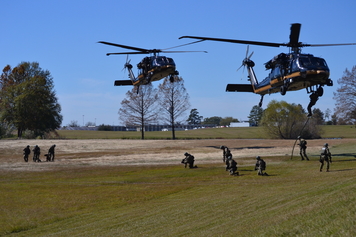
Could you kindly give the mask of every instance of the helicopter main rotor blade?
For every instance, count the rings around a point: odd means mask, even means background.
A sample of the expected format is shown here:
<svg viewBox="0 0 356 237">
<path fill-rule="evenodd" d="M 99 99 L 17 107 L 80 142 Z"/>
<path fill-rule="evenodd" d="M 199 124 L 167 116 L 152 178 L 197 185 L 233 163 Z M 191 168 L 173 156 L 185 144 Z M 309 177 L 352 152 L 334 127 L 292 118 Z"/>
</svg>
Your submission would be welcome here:
<svg viewBox="0 0 356 237">
<path fill-rule="evenodd" d="M 305 47 L 315 47 L 330 46 L 339 46 L 352 45 L 356 45 L 356 43 L 344 43 L 340 44 L 303 44 L 300 46 Z"/>
<path fill-rule="evenodd" d="M 291 25 L 290 41 L 289 43 L 290 47 L 298 47 L 299 41 L 299 37 L 300 33 L 301 25 L 300 23 L 295 23 Z"/>
<path fill-rule="evenodd" d="M 97 42 L 100 43 L 113 46 L 117 47 L 121 47 L 122 48 L 134 50 L 139 51 L 143 53 L 150 53 L 151 50 L 135 47 L 124 45 L 122 45 L 114 43 L 113 43 L 102 41 Z"/>
<path fill-rule="evenodd" d="M 200 52 L 209 53 L 206 51 L 162 51 L 160 52 L 167 53 L 183 53 L 196 52 Z"/>
<path fill-rule="evenodd" d="M 248 44 L 264 46 L 274 47 L 287 46 L 287 44 L 283 43 L 279 43 L 263 42 L 255 41 L 239 40 L 231 39 L 215 38 L 207 37 L 189 36 L 183 36 L 178 39 L 186 38 L 199 39 L 204 41 L 205 40 L 215 41 L 226 42 L 244 44 Z"/>
<path fill-rule="evenodd" d="M 171 49 L 184 46 L 197 43 L 204 41 L 205 40 L 197 40 L 199 41 L 195 41 L 190 43 L 184 44 L 177 46 L 172 47 L 164 49 L 162 49 L 162 51 L 165 50 Z"/>
<path fill-rule="evenodd" d="M 109 53 L 105 54 L 108 56 L 111 55 L 115 55 L 130 54 L 147 54 L 149 53 L 141 52 L 122 52 L 118 53 Z"/>
</svg>

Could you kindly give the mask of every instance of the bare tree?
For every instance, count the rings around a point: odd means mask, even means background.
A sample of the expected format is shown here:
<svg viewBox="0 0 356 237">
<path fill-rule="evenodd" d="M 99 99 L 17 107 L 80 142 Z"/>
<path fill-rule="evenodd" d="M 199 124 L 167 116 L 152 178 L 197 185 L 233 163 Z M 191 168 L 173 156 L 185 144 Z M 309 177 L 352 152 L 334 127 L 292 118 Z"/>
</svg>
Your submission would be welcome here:
<svg viewBox="0 0 356 237">
<path fill-rule="evenodd" d="M 350 72 L 347 68 L 344 72 L 343 77 L 337 80 L 338 83 L 341 87 L 337 89 L 337 92 L 334 92 L 334 99 L 336 100 L 335 113 L 338 118 L 344 121 L 349 124 L 356 124 L 356 66 L 354 66 Z"/>
<path fill-rule="evenodd" d="M 160 96 L 159 101 L 162 108 L 162 115 L 161 119 L 167 122 L 171 125 L 172 131 L 172 139 L 175 140 L 175 124 L 179 122 L 178 119 L 180 117 L 184 114 L 184 112 L 188 110 L 190 106 L 189 99 L 189 95 L 186 90 L 184 86 L 184 81 L 182 77 L 176 76 L 173 82 L 170 82 L 169 78 L 165 78 L 162 84 L 159 85 L 159 94 Z"/>
<path fill-rule="evenodd" d="M 141 134 L 141 139 L 144 139 L 144 135 L 145 125 L 150 124 L 148 123 L 156 122 L 158 117 L 159 111 L 157 100 L 158 99 L 157 90 L 153 88 L 152 84 L 147 84 L 149 85 L 141 85 L 138 93 L 136 87 L 126 93 L 127 98 L 126 98 L 121 102 L 121 106 L 122 106 L 119 110 L 119 119 L 123 121 L 127 125 L 140 126 Z"/>
</svg>

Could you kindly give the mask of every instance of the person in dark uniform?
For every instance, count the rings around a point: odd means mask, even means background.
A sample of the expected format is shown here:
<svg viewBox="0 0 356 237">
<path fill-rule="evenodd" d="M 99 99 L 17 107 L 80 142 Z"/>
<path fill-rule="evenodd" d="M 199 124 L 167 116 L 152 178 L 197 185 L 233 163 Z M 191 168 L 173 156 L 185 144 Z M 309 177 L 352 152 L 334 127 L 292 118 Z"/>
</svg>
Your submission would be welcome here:
<svg viewBox="0 0 356 237">
<path fill-rule="evenodd" d="M 28 144 L 27 147 L 23 149 L 24 154 L 24 158 L 25 162 L 28 162 L 28 158 L 31 152 L 30 147 Z"/>
<path fill-rule="evenodd" d="M 257 156 L 256 159 L 257 160 L 255 166 L 255 170 L 258 170 L 258 173 L 257 174 L 262 176 L 267 175 L 269 174 L 263 172 L 266 168 L 266 163 L 262 158 L 261 160 L 260 156 Z"/>
<path fill-rule="evenodd" d="M 239 173 L 235 171 L 237 171 L 237 163 L 234 159 L 233 160 L 231 156 L 230 158 L 228 158 L 226 163 L 227 165 L 226 170 L 228 170 L 231 176 L 232 175 L 239 175 Z"/>
<path fill-rule="evenodd" d="M 301 160 L 304 160 L 304 158 L 309 161 L 309 159 L 307 155 L 306 154 L 307 145 L 307 141 L 299 136 L 298 135 L 299 142 L 300 152 Z"/>
<path fill-rule="evenodd" d="M 185 168 L 186 168 L 188 164 L 189 166 L 189 168 L 197 168 L 197 166 L 194 166 L 194 156 L 186 152 L 184 153 L 185 157 L 186 158 L 182 159 L 181 163 L 185 164 Z"/>
<path fill-rule="evenodd" d="M 35 162 L 41 162 L 40 157 L 39 159 L 40 155 L 40 147 L 37 145 L 36 145 L 33 150 L 33 155 L 34 153 L 33 160 Z"/>
<path fill-rule="evenodd" d="M 312 115 L 312 110 L 311 112 L 312 105 L 313 107 L 316 103 L 319 97 L 319 96 L 317 92 L 313 92 L 309 97 L 310 97 L 310 103 L 309 103 L 307 108 L 308 112 L 308 113 L 307 117 L 311 117 Z"/>
<path fill-rule="evenodd" d="M 226 163 L 226 156 L 227 158 L 226 154 L 230 153 L 230 151 L 228 147 L 224 146 L 220 146 L 220 150 L 221 148 L 223 151 L 223 162 Z"/>
<path fill-rule="evenodd" d="M 228 167 L 229 167 L 230 160 L 232 160 L 232 154 L 230 150 L 226 147 L 225 157 L 226 171 L 230 170 L 229 169 Z"/>
<path fill-rule="evenodd" d="M 52 161 L 53 163 L 55 156 L 55 149 L 56 145 L 55 144 L 51 146 L 48 151 L 47 157 L 47 161 Z"/>
<path fill-rule="evenodd" d="M 325 143 L 321 151 L 320 158 L 320 160 L 319 160 L 321 164 L 320 167 L 320 171 L 321 173 L 324 165 L 324 161 L 325 162 L 327 163 L 326 172 L 329 172 L 329 167 L 331 162 L 332 164 L 332 159 L 330 151 L 328 145 L 328 143 Z"/>
</svg>

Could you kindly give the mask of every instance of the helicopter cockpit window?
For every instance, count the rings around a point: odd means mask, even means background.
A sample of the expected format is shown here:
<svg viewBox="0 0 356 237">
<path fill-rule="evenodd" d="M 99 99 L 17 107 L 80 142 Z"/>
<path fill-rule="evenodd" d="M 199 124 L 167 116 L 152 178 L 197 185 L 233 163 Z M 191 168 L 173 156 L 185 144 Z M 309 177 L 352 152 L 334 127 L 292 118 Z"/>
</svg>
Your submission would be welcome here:
<svg viewBox="0 0 356 237">
<path fill-rule="evenodd" d="M 313 69 L 328 69 L 327 65 L 324 59 L 311 56 L 307 57 L 300 57 L 299 60 L 300 66 L 304 68 Z"/>
<path fill-rule="evenodd" d="M 175 64 L 172 58 L 162 57 L 157 57 L 153 60 L 152 61 L 152 66 L 158 66 L 171 65 L 175 65 Z"/>
<path fill-rule="evenodd" d="M 295 72 L 299 71 L 299 69 L 298 64 L 296 59 L 294 59 L 291 63 L 291 72 Z"/>
<path fill-rule="evenodd" d="M 165 57 L 156 57 L 152 62 L 152 66 L 161 66 L 165 64 L 166 64 L 164 58 Z"/>
</svg>

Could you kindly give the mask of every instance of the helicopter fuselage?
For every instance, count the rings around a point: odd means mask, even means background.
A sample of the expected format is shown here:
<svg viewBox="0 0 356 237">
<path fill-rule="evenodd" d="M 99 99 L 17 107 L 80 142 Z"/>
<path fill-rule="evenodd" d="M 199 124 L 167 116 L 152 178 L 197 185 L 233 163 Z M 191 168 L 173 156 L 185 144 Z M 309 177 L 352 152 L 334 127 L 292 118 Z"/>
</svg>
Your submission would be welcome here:
<svg viewBox="0 0 356 237">
<path fill-rule="evenodd" d="M 163 56 L 153 56 L 149 57 L 145 57 L 138 65 L 137 63 L 138 73 L 139 73 L 138 77 L 133 80 L 133 85 L 138 85 L 147 84 L 151 82 L 161 80 L 161 79 L 170 75 L 177 75 L 178 73 L 176 70 L 176 66 L 174 60 L 171 58 Z"/>
<path fill-rule="evenodd" d="M 294 91 L 319 85 L 329 85 L 333 82 L 329 79 L 330 71 L 324 59 L 316 57 L 310 54 L 288 54 L 290 55 L 280 54 L 280 58 L 270 60 L 265 64 L 266 68 L 271 70 L 268 76 L 260 83 L 254 85 L 255 93 L 262 94 L 269 94 L 279 92 L 281 92 L 281 87 L 284 87 L 285 91 Z"/>
<path fill-rule="evenodd" d="M 310 54 L 287 54 L 281 53 L 265 64 L 266 69 L 270 71 L 269 75 L 262 81 L 258 82 L 253 69 L 254 63 L 252 60 L 248 59 L 243 62 L 247 68 L 249 76 L 249 80 L 251 81 L 251 86 L 246 85 L 230 84 L 227 87 L 227 91 L 252 92 L 262 95 L 280 92 L 283 96 L 288 91 L 294 91 L 306 88 L 311 88 L 314 86 L 322 86 L 326 85 L 331 86 L 332 82 L 329 78 L 330 71 L 324 59 L 316 57 Z"/>
</svg>

